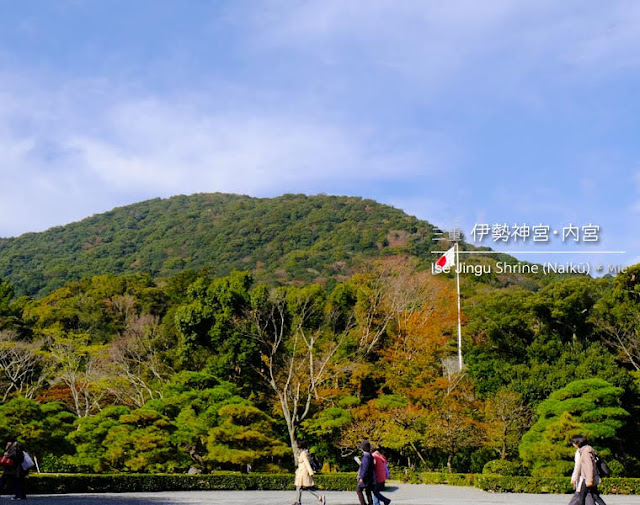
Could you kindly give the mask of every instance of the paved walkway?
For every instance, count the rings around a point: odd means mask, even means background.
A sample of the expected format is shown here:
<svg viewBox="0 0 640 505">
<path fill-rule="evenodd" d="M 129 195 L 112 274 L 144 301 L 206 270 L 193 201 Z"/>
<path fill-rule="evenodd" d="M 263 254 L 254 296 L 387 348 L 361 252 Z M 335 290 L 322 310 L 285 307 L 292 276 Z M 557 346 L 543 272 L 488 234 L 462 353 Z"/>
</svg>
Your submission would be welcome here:
<svg viewBox="0 0 640 505">
<path fill-rule="evenodd" d="M 190 492 L 168 492 L 146 493 L 50 495 L 31 496 L 23 503 L 37 505 L 198 505 L 291 505 L 295 498 L 295 492 L 271 491 L 192 491 Z M 472 487 L 464 487 L 402 484 L 384 493 L 392 500 L 392 505 L 545 505 L 567 505 L 571 495 L 545 495 L 488 493 Z M 355 492 L 330 491 L 326 493 L 328 505 L 357 505 L 358 501 Z M 603 496 L 608 505 L 640 505 L 640 496 L 611 496 Z M 317 505 L 317 501 L 309 493 L 303 493 L 303 505 Z M 8 497 L 2 496 L 0 502 L 9 504 Z"/>
</svg>

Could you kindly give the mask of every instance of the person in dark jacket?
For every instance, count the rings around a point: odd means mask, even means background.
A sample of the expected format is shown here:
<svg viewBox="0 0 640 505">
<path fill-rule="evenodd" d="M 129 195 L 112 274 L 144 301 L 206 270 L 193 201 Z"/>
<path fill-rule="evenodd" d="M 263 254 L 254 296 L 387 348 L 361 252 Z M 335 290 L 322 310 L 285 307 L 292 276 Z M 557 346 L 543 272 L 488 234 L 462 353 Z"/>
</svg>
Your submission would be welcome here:
<svg viewBox="0 0 640 505">
<path fill-rule="evenodd" d="M 13 483 L 15 467 L 13 465 L 9 467 L 3 465 L 3 473 L 0 479 L 0 496 L 9 482 Z M 11 446 L 15 442 L 12 440 L 8 440 L 5 445 L 4 457 L 8 457 L 7 452 Z"/>
<path fill-rule="evenodd" d="M 7 445 L 6 456 L 13 460 L 14 466 L 12 470 L 13 478 L 14 500 L 26 499 L 24 488 L 24 483 L 27 472 L 21 467 L 24 460 L 24 457 L 22 445 L 18 442 L 14 441 Z"/>
<path fill-rule="evenodd" d="M 357 487 L 357 494 L 359 499 L 360 505 L 373 505 L 372 493 L 374 482 L 374 463 L 371 451 L 371 446 L 369 441 L 364 441 L 360 444 L 360 448 L 363 452 L 361 461 L 357 476 L 358 480 Z M 367 501 L 365 504 L 364 494 L 366 491 Z"/>
</svg>

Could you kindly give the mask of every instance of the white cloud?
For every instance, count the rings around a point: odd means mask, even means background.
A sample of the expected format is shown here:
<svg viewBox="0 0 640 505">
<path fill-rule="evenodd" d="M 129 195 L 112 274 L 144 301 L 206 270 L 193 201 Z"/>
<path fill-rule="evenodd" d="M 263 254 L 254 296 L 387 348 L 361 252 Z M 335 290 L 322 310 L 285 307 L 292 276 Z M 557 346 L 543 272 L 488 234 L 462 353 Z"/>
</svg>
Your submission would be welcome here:
<svg viewBox="0 0 640 505">
<path fill-rule="evenodd" d="M 17 93 L 5 95 L 2 101 L 13 105 L 0 110 L 0 172 L 3 182 L 0 192 L 0 236 L 44 229 L 147 197 L 213 191 L 269 195 L 290 191 L 319 192 L 345 184 L 355 187 L 364 182 L 405 181 L 430 171 L 433 160 L 423 143 L 395 143 L 384 138 L 384 133 L 340 121 L 324 121 L 318 118 L 265 111 L 249 111 L 240 104 L 234 109 L 203 98 L 161 99 L 157 97 L 134 99 L 103 95 L 104 100 L 84 108 L 87 102 L 78 89 L 67 86 L 64 92 L 23 91 L 21 100 L 13 100 Z M 69 97 L 78 92 L 78 107 Z"/>
<path fill-rule="evenodd" d="M 404 90 L 431 96 L 454 87 L 521 101 L 538 108 L 545 83 L 561 83 L 567 86 L 580 85 L 640 66 L 640 54 L 637 50 L 640 40 L 640 4 L 634 0 L 619 0 L 605 3 L 574 0 L 560 2 L 549 0 L 530 1 L 512 0 L 455 0 L 441 2 L 374 0 L 347 2 L 339 0 L 320 0 L 297 3 L 274 2 L 267 15 L 258 10 L 252 15 L 255 26 L 254 51 L 288 50 L 305 54 L 317 66 L 309 72 L 319 71 L 326 75 L 339 66 L 344 71 L 377 68 L 386 80 L 390 79 Z"/>
<path fill-rule="evenodd" d="M 209 115 L 203 111 L 196 113 L 153 100 L 120 104 L 109 113 L 107 120 L 108 133 L 105 139 L 75 134 L 69 141 L 68 147 L 79 153 L 86 167 L 107 184 L 119 187 L 142 185 L 165 193 L 177 187 L 191 191 L 215 189 L 256 192 L 271 190 L 287 181 L 294 184 L 301 181 L 312 182 L 327 180 L 340 181 L 357 180 L 364 177 L 376 179 L 409 177 L 423 166 L 425 154 L 417 148 L 397 151 L 392 146 L 387 153 L 371 148 L 366 137 L 344 125 L 318 123 L 307 118 L 272 115 L 255 116 L 240 114 Z"/>
<path fill-rule="evenodd" d="M 234 47 L 232 53 L 246 58 L 250 66 L 264 54 L 265 67 L 274 64 L 273 79 L 253 85 L 250 71 L 228 76 L 229 83 L 207 82 L 209 96 L 177 94 L 163 96 L 145 90 L 145 83 L 123 83 L 99 80 L 54 82 L 48 75 L 0 78 L 0 236 L 41 229 L 147 197 L 206 191 L 223 191 L 268 195 L 291 191 L 339 193 L 347 188 L 366 196 L 383 191 L 357 190 L 363 184 L 401 182 L 414 189 L 416 177 L 446 172 L 464 187 L 463 175 L 455 171 L 457 159 L 470 160 L 465 135 L 474 135 L 473 131 L 452 131 L 458 145 L 436 132 L 405 134 L 404 122 L 427 129 L 430 111 L 421 108 L 425 103 L 437 110 L 441 100 L 448 107 L 461 101 L 494 112 L 494 106 L 475 99 L 479 91 L 496 100 L 513 98 L 537 108 L 545 104 L 544 83 L 566 79 L 572 93 L 577 84 L 638 66 L 640 3 L 630 0 L 603 3 L 583 1 L 464 0 L 441 2 L 370 0 L 363 2 L 320 0 L 300 2 L 270 2 L 270 10 L 244 6 L 239 44 L 250 56 Z M 443 187 L 431 184 L 423 199 L 391 194 L 381 198 L 444 227 L 471 220 L 438 195 Z M 564 217 L 572 205 L 563 201 L 561 191 L 502 199 L 498 193 L 488 196 L 503 207 L 531 213 L 543 210 Z M 411 114 L 392 110 L 405 97 Z M 300 88 L 281 82 L 299 74 Z M 375 88 L 369 97 L 352 110 L 351 103 Z M 193 93 L 204 87 L 195 75 Z M 443 89 L 454 96 L 442 99 Z M 210 72 L 224 74 L 223 66 Z"/>
</svg>

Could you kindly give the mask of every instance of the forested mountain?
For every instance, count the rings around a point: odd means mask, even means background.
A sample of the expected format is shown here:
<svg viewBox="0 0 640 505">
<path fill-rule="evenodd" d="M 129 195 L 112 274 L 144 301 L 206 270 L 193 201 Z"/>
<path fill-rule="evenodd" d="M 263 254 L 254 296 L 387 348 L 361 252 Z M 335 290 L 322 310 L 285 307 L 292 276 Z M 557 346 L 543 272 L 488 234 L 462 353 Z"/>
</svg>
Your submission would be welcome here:
<svg viewBox="0 0 640 505">
<path fill-rule="evenodd" d="M 155 199 L 119 208 L 68 225 L 53 228 L 41 233 L 29 233 L 16 238 L 0 238 L 0 277 L 10 281 L 19 294 L 43 295 L 74 280 L 101 274 L 148 273 L 155 277 L 167 277 L 186 269 L 208 268 L 213 275 L 226 275 L 234 269 L 252 271 L 257 280 L 288 282 L 332 278 L 344 278 L 361 258 L 401 252 L 425 258 L 433 246 L 433 226 L 392 207 L 356 197 L 288 195 L 270 199 L 217 193 Z"/>
</svg>

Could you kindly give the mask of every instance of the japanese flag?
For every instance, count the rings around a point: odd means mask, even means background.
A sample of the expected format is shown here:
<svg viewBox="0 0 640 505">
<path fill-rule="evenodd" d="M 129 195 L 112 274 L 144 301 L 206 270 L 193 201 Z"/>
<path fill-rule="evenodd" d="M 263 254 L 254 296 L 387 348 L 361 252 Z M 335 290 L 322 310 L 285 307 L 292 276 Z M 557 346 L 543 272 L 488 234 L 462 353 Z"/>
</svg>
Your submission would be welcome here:
<svg viewBox="0 0 640 505">
<path fill-rule="evenodd" d="M 455 263 L 455 246 L 446 251 L 444 255 L 440 257 L 436 263 L 437 266 L 443 268 L 448 267 L 452 267 Z"/>
</svg>

